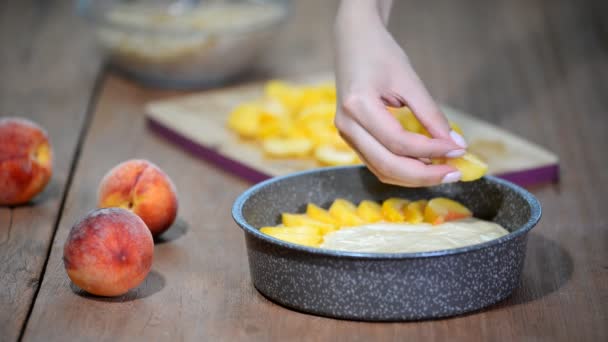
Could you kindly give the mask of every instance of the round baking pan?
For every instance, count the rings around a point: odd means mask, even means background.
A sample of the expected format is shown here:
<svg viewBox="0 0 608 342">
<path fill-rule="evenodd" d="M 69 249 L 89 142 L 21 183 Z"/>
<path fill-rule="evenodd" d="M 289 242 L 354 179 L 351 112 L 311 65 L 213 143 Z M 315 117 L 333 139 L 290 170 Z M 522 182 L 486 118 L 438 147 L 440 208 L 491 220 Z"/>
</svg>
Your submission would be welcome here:
<svg viewBox="0 0 608 342">
<path fill-rule="evenodd" d="M 244 232 L 252 282 L 263 295 L 284 306 L 313 314 L 345 319 L 380 321 L 413 320 L 444 317 L 477 310 L 497 302 L 509 296 L 518 284 L 524 263 L 528 233 L 540 219 L 541 207 L 537 199 L 527 191 L 509 182 L 493 177 L 485 177 L 477 181 L 456 183 L 424 188 L 406 188 L 383 184 L 363 166 L 316 169 L 275 178 L 259 183 L 245 192 L 235 201 L 232 212 L 234 219 Z M 471 209 L 476 217 L 499 223 L 511 233 L 492 241 L 460 248 L 420 253 L 358 253 L 307 247 L 285 242 L 261 233 L 259 227 L 279 224 L 281 212 L 304 212 L 307 203 L 312 202 L 327 207 L 335 198 L 344 198 L 356 203 L 364 199 L 380 201 L 390 197 L 404 197 L 412 200 L 432 198 L 442 196 L 458 200 Z"/>
</svg>

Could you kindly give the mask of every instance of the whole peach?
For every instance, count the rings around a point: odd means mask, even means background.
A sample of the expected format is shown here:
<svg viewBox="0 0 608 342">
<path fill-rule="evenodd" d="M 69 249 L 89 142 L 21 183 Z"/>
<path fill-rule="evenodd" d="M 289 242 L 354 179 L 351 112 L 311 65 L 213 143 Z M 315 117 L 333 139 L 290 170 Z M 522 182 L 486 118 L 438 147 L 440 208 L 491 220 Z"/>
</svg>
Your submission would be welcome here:
<svg viewBox="0 0 608 342">
<path fill-rule="evenodd" d="M 153 236 L 157 236 L 169 228 L 176 218 L 178 202 L 174 184 L 166 174 L 157 166 L 146 160 L 130 160 L 113 167 L 103 178 L 99 187 L 98 207 L 102 208 L 111 207 L 120 207 L 130 210 L 142 218 L 150 230 Z"/>
<path fill-rule="evenodd" d="M 72 227 L 64 247 L 63 261 L 67 273 L 72 282 L 82 289 L 92 294 L 102 296 L 118 296 L 139 285 L 146 277 L 150 270 L 153 258 L 154 246 L 152 235 L 142 220 L 136 215 L 127 210 L 119 208 L 109 208 L 92 211 L 87 216 Z"/>
<path fill-rule="evenodd" d="M 0 205 L 16 205 L 26 203 L 44 189 L 52 174 L 52 149 L 46 132 L 39 126 L 33 122 L 25 119 L 12 117 L 0 119 Z"/>
</svg>

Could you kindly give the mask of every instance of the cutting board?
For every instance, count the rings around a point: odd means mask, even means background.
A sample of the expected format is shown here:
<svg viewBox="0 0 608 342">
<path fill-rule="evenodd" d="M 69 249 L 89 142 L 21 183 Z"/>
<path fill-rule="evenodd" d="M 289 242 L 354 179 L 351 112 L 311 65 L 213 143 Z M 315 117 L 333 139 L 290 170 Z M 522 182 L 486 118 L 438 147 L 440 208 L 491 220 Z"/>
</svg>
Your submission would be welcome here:
<svg viewBox="0 0 608 342">
<path fill-rule="evenodd" d="M 263 91 L 263 82 L 209 91 L 148 103 L 146 107 L 147 124 L 150 129 L 182 148 L 199 157 L 214 163 L 226 170 L 253 182 L 298 171 L 319 167 L 315 160 L 291 159 L 274 159 L 265 157 L 255 142 L 244 140 L 226 127 L 227 118 L 232 109 L 239 103 L 260 97 Z M 442 106 L 446 116 L 461 127 L 469 145 L 469 150 L 481 156 L 489 164 L 489 173 L 524 186 L 540 183 L 557 181 L 559 176 L 558 157 L 546 149 L 484 121 L 450 107 Z M 327 77 L 312 77 L 297 81 L 305 83 L 313 83 Z"/>
</svg>

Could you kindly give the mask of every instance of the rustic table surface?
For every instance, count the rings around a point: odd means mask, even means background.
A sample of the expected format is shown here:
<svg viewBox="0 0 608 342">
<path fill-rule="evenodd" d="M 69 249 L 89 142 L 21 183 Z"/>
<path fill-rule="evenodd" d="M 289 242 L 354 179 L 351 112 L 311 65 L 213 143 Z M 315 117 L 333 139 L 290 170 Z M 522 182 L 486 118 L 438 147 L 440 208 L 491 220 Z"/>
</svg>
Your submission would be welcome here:
<svg viewBox="0 0 608 342">
<path fill-rule="evenodd" d="M 262 297 L 250 283 L 243 235 L 233 222 L 229 210 L 235 197 L 251 185 L 174 147 L 146 129 L 143 107 L 147 101 L 176 95 L 176 93 L 145 88 L 106 70 L 85 23 L 74 15 L 73 1 L 8 0 L 0 2 L 0 116 L 15 115 L 31 118 L 47 128 L 55 150 L 55 167 L 52 182 L 31 205 L 0 209 L 0 341 L 29 340 L 57 341 L 78 340 L 405 340 L 485 340 L 608 341 L 608 221 L 606 217 L 608 183 L 608 9 L 605 1 L 498 0 L 494 1 L 396 1 L 390 27 L 397 40 L 404 45 L 420 75 L 438 100 L 465 110 L 555 151 L 561 157 L 561 183 L 530 188 L 543 204 L 544 216 L 531 235 L 521 285 L 508 300 L 480 312 L 441 320 L 400 323 L 372 323 L 335 320 L 287 310 Z M 134 156 L 151 159 L 167 172 L 178 186 L 181 206 L 177 222 L 156 246 L 152 271 L 143 285 L 120 298 L 92 298 L 71 285 L 61 262 L 62 248 L 71 225 L 95 206 L 96 186 L 107 169 Z M 293 16 L 277 40 L 260 61 L 253 76 L 260 79 L 328 70 L 332 63 L 330 34 L 337 1 L 296 1 Z"/>
</svg>

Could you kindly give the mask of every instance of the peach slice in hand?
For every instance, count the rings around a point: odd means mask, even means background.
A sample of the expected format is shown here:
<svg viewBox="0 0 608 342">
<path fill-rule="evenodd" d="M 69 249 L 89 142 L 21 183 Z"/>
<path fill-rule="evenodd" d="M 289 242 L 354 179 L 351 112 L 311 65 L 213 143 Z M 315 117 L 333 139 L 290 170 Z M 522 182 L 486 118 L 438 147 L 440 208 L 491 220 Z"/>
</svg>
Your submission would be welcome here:
<svg viewBox="0 0 608 342">
<path fill-rule="evenodd" d="M 174 184 L 162 170 L 147 160 L 129 160 L 118 165 L 109 171 L 102 180 L 99 187 L 98 208 L 119 207 L 130 210 L 142 218 L 154 236 L 159 235 L 170 227 L 177 215 L 178 202 Z"/>
<path fill-rule="evenodd" d="M 364 200 L 360 202 L 357 208 L 357 212 L 358 216 L 368 223 L 372 223 L 377 222 L 383 220 L 382 210 L 380 205 L 373 201 L 368 200 Z"/>
<path fill-rule="evenodd" d="M 408 107 L 404 106 L 404 107 L 397 108 L 391 107 L 387 107 L 388 111 L 392 113 L 394 117 L 398 120 L 402 127 L 407 131 L 411 132 L 416 133 L 420 132 L 423 127 L 419 121 Z"/>
<path fill-rule="evenodd" d="M 424 210 L 424 221 L 435 225 L 450 221 L 472 217 L 472 212 L 459 202 L 446 198 L 438 197 L 429 201 Z"/>
<path fill-rule="evenodd" d="M 488 165 L 475 155 L 471 153 L 467 153 L 462 156 L 457 158 L 446 159 L 445 164 L 449 165 L 454 167 L 460 171 L 462 175 L 460 181 L 471 181 L 476 180 L 480 178 L 485 175 L 488 169 Z"/>
<path fill-rule="evenodd" d="M 329 212 L 332 216 L 342 227 L 349 226 L 355 226 L 360 225 L 365 223 L 364 220 L 357 215 L 357 208 L 354 204 L 347 200 L 343 199 L 336 199 L 329 208 Z"/>
<path fill-rule="evenodd" d="M 42 128 L 33 122 L 19 118 L 1 118 L 0 123 L 0 205 L 16 205 L 26 203 L 43 190 L 51 177 L 52 171 L 52 151 L 47 134 Z"/>
<path fill-rule="evenodd" d="M 409 202 L 408 200 L 400 198 L 390 198 L 385 200 L 382 204 L 382 213 L 385 219 L 391 222 L 404 222 L 405 218 L 404 213 L 404 208 Z"/>
</svg>

